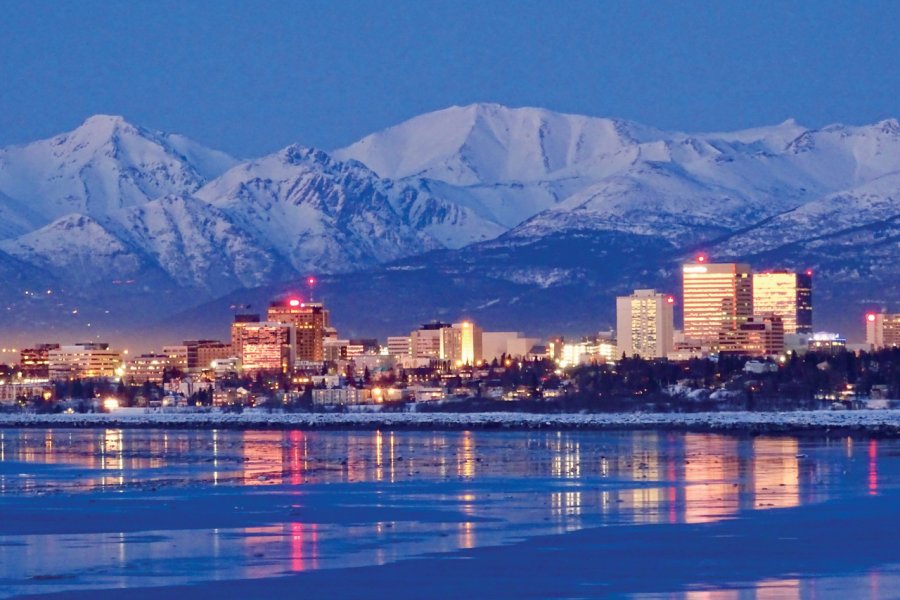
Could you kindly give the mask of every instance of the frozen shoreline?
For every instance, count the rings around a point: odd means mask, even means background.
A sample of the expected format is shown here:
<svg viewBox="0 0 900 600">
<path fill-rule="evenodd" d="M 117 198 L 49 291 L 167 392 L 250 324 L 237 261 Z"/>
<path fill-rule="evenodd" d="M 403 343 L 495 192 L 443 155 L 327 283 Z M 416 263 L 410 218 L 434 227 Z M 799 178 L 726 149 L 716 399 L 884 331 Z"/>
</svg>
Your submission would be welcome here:
<svg viewBox="0 0 900 600">
<path fill-rule="evenodd" d="M 487 413 L 248 413 L 158 413 L 118 415 L 114 414 L 0 414 L 0 428 L 158 428 L 181 429 L 292 429 L 367 430 L 386 429 L 409 430 L 521 430 L 541 429 L 562 430 L 622 430 L 659 429 L 693 431 L 750 433 L 829 433 L 855 432 L 881 436 L 900 436 L 900 410 L 856 410 L 847 411 L 660 413 L 540 414 L 507 412 Z"/>
</svg>

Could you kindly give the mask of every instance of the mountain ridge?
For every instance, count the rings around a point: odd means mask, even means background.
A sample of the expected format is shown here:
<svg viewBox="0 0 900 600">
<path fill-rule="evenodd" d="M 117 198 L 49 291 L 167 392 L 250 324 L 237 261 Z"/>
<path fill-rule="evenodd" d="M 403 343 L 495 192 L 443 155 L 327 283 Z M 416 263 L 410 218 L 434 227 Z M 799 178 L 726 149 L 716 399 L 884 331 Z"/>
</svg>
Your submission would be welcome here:
<svg viewBox="0 0 900 600">
<path fill-rule="evenodd" d="M 699 248 L 727 260 L 755 257 L 761 266 L 814 266 L 822 299 L 838 303 L 847 281 L 860 288 L 847 298 L 850 313 L 878 303 L 894 306 L 898 296 L 900 245 L 893 234 L 900 208 L 900 125 L 894 118 L 867 125 L 807 128 L 790 119 L 778 124 L 730 132 L 694 133 L 668 132 L 628 121 L 490 104 L 474 104 L 423 114 L 332 152 L 293 144 L 263 157 L 240 161 L 182 136 L 138 127 L 117 116 L 96 115 L 73 131 L 29 144 L 0 148 L 0 251 L 8 268 L 35 272 L 35 280 L 60 289 L 58 307 L 96 303 L 95 326 L 109 315 L 121 315 L 123 301 L 146 308 L 146 317 L 164 321 L 174 314 L 249 291 L 277 288 L 315 272 L 342 294 L 355 294 L 351 282 L 369 281 L 380 293 L 354 295 L 362 315 L 419 305 L 409 314 L 447 313 L 443 297 L 426 293 L 424 285 L 446 286 L 446 298 L 464 298 L 467 283 L 485 290 L 485 296 L 464 305 L 472 317 L 497 315 L 500 309 L 527 324 L 523 294 L 551 295 L 537 305 L 546 310 L 554 292 L 573 296 L 565 305 L 589 327 L 609 324 L 609 308 L 598 310 L 592 322 L 578 303 L 642 286 L 678 278 L 673 266 Z M 48 302 L 32 305 L 27 275 L 0 296 L 0 305 L 46 312 Z M 404 294 L 402 303 L 393 305 L 389 292 L 404 284 L 420 291 L 421 301 Z M 612 257 L 629 263 L 631 270 L 594 265 Z M 106 295 L 100 290 L 116 281 L 132 282 Z M 183 304 L 170 307 L 153 300 L 154 296 Z M 383 306 L 368 306 L 371 295 Z M 616 242 L 632 254 L 617 252 Z"/>
</svg>

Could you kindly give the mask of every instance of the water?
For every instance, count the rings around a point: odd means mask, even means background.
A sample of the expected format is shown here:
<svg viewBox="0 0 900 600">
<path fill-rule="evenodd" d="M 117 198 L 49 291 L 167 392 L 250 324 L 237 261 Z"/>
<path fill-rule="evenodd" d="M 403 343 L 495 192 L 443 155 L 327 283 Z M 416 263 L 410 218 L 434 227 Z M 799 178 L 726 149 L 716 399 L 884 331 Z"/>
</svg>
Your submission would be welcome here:
<svg viewBox="0 0 900 600">
<path fill-rule="evenodd" d="M 206 590 L 243 598 L 255 592 L 269 598 L 327 589 L 332 597 L 368 595 L 374 588 L 395 597 L 501 597 L 623 597 L 681 599 L 900 597 L 900 553 L 892 549 L 900 528 L 900 442 L 891 440 L 748 437 L 660 432 L 369 432 L 97 430 L 0 430 L 0 598 L 34 593 L 95 598 L 127 587 L 132 597 L 185 597 Z"/>
</svg>

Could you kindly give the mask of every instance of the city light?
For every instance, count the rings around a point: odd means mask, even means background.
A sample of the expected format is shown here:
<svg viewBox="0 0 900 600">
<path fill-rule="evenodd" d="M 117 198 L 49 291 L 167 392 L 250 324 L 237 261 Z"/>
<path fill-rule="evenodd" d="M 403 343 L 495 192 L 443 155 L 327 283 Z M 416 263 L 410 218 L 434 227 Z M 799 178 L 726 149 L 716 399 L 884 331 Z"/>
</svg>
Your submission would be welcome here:
<svg viewBox="0 0 900 600">
<path fill-rule="evenodd" d="M 669 296 L 666 298 L 666 302 L 669 304 L 674 304 L 675 302 L 675 300 L 673 296 Z"/>
<path fill-rule="evenodd" d="M 874 322 L 876 319 L 876 315 L 873 313 L 868 313 L 866 316 L 866 320 L 869 322 Z"/>
<path fill-rule="evenodd" d="M 290 299 L 288 304 L 292 307 L 296 307 L 300 306 L 301 303 L 299 299 Z"/>
</svg>

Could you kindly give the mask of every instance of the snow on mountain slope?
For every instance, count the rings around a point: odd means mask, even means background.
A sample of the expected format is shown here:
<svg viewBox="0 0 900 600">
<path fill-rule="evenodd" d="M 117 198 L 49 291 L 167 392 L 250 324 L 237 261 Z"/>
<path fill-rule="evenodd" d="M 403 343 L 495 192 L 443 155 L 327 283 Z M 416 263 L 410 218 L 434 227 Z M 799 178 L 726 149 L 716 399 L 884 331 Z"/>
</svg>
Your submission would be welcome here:
<svg viewBox="0 0 900 600">
<path fill-rule="evenodd" d="M 370 136 L 333 154 L 338 158 L 359 160 L 381 175 L 415 187 L 429 189 L 435 201 L 444 206 L 449 215 L 460 209 L 476 216 L 464 226 L 458 222 L 432 220 L 432 226 L 448 247 L 456 247 L 486 239 L 488 235 L 516 226 L 524 220 L 548 208 L 600 178 L 627 168 L 641 157 L 639 143 L 660 138 L 662 133 L 630 122 L 562 114 L 534 108 L 509 108 L 492 104 L 475 104 L 464 107 L 453 107 L 424 115 Z"/>
<path fill-rule="evenodd" d="M 290 271 L 280 257 L 251 235 L 234 224 L 223 211 L 205 202 L 188 197 L 168 196 L 129 210 L 119 216 L 118 221 L 124 228 L 124 234 L 133 245 L 140 248 L 180 285 L 202 289 L 220 295 L 237 288 L 257 286 L 286 278 Z"/>
<path fill-rule="evenodd" d="M 153 265 L 106 228 L 91 217 L 83 215 L 67 215 L 40 229 L 15 239 L 0 241 L 0 249 L 17 258 L 50 272 L 70 286 L 83 288 L 98 285 L 108 285 L 113 281 L 138 277 L 142 271 L 153 269 Z"/>
<path fill-rule="evenodd" d="M 441 182 L 424 180 L 407 180 L 398 184 L 391 183 L 387 189 L 394 205 L 404 222 L 417 231 L 433 239 L 443 247 L 457 249 L 473 243 L 493 239 L 506 231 L 509 227 L 502 223 L 498 223 L 484 204 L 473 201 L 468 193 L 457 193 L 456 189 Z"/>
<path fill-rule="evenodd" d="M 553 208 L 539 214 L 511 231 L 506 238 L 536 238 L 570 230 L 600 230 L 625 232 L 659 237 L 681 245 L 697 243 L 705 239 L 716 237 L 768 216 L 764 206 L 756 206 L 745 198 L 735 197 L 732 191 L 702 184 L 688 176 L 675 166 L 664 163 L 649 163 L 635 168 L 624 174 L 606 179 L 572 196 Z"/>
<path fill-rule="evenodd" d="M 348 271 L 423 251 L 438 245 L 435 241 L 417 232 L 404 222 L 390 198 L 390 185 L 361 164 L 354 162 L 338 162 L 323 152 L 294 145 L 264 158 L 236 166 L 197 192 L 196 196 L 221 209 L 243 228 L 270 244 L 299 272 L 311 270 L 327 272 Z"/>
<path fill-rule="evenodd" d="M 0 240 L 17 236 L 33 230 L 42 219 L 36 215 L 32 211 L 25 206 L 0 192 Z"/>
<path fill-rule="evenodd" d="M 801 241 L 832 237 L 836 234 L 894 219 L 900 218 L 900 171 L 883 176 L 851 189 L 826 196 L 781 214 L 745 232 L 739 234 L 717 246 L 718 251 L 737 256 L 767 251 Z M 895 249 L 900 259 L 900 244 L 894 243 Z"/>
<path fill-rule="evenodd" d="M 748 218 L 765 218 L 900 169 L 900 127 L 894 119 L 859 127 L 837 125 L 809 131 L 791 119 L 775 126 L 732 132 L 693 135 L 663 132 L 624 121 L 557 114 L 540 109 L 478 104 L 433 112 L 372 135 L 335 153 L 337 157 L 358 159 L 383 175 L 427 187 L 439 201 L 471 210 L 494 228 L 512 228 L 547 210 L 540 220 L 548 227 L 591 222 L 603 228 L 622 226 L 624 231 L 647 230 L 646 223 L 631 223 L 633 216 L 645 221 L 641 211 L 662 206 L 669 215 L 687 214 L 686 224 L 717 220 L 722 227 L 742 228 L 753 224 Z M 670 176 L 671 190 L 659 175 L 661 166 Z M 623 179 L 634 181 L 629 191 L 623 189 Z M 653 217 L 651 221 L 664 228 L 666 220 Z M 691 239 L 680 232 L 669 237 Z"/>
<path fill-rule="evenodd" d="M 419 116 L 379 133 L 368 136 L 348 147 L 334 152 L 336 159 L 358 159 L 385 178 L 400 179 L 411 177 L 434 179 L 460 186 L 502 182 L 529 182 L 576 175 L 583 166 L 595 165 L 623 152 L 640 142 L 660 138 L 661 134 L 653 129 L 625 121 L 563 114 L 536 108 L 511 108 L 494 104 L 474 104 L 463 107 L 453 107 Z"/>
<path fill-rule="evenodd" d="M 173 136 L 133 126 L 120 117 L 99 115 L 90 118 L 74 131 L 26 145 L 0 149 L 0 192 L 29 207 L 42 218 L 40 226 L 68 214 L 79 213 L 101 219 L 113 211 L 142 204 L 163 195 L 191 193 L 236 162 L 223 153 L 207 149 L 181 136 Z"/>
</svg>

